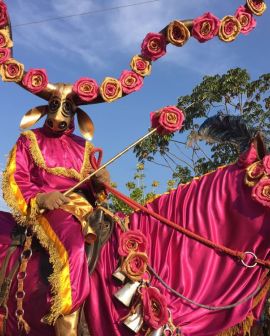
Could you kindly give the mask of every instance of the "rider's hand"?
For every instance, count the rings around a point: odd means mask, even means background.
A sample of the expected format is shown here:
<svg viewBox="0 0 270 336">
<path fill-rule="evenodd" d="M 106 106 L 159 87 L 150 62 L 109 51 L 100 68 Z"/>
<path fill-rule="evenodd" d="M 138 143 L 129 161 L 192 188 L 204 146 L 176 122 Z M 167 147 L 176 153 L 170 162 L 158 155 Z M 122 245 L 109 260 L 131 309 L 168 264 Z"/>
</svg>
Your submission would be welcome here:
<svg viewBox="0 0 270 336">
<path fill-rule="evenodd" d="M 58 209 L 61 205 L 69 202 L 69 198 L 63 195 L 61 192 L 57 191 L 52 191 L 54 192 L 42 193 L 38 194 L 36 198 L 36 201 L 39 207 L 39 208 L 51 210 Z"/>
<path fill-rule="evenodd" d="M 92 184 L 93 182 L 93 186 L 95 190 L 95 191 L 100 192 L 98 191 L 104 190 L 103 184 L 105 183 L 110 184 L 110 175 L 107 169 L 103 168 L 96 174 L 91 178 Z"/>
</svg>

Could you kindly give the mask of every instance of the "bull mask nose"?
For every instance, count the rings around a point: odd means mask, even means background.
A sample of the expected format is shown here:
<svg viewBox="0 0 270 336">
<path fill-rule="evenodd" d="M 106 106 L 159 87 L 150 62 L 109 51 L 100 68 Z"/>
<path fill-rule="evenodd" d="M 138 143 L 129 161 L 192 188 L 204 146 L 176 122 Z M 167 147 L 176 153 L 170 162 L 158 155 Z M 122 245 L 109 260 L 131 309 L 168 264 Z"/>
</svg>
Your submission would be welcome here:
<svg viewBox="0 0 270 336">
<path fill-rule="evenodd" d="M 63 131 L 65 131 L 66 130 L 68 126 L 67 122 L 63 121 L 59 121 L 61 122 L 51 119 L 47 119 L 46 123 L 48 127 L 52 130 L 56 132 Z"/>
</svg>

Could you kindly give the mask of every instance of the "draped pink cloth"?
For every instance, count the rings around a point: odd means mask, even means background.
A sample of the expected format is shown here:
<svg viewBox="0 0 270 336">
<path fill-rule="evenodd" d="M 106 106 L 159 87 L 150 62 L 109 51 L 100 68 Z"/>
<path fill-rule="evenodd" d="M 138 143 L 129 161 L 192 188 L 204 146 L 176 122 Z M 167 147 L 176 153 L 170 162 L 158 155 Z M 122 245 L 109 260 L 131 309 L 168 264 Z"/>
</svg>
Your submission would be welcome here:
<svg viewBox="0 0 270 336">
<path fill-rule="evenodd" d="M 214 172 L 193 180 L 189 184 L 181 185 L 175 190 L 163 195 L 147 205 L 148 208 L 192 231 L 215 242 L 240 251 L 252 251 L 261 259 L 269 259 L 270 209 L 261 205 L 251 198 L 251 189 L 244 184 L 245 168 L 257 158 L 252 147 L 250 152 L 241 158 L 240 163 L 220 168 Z M 141 212 L 136 212 L 130 216 L 130 229 L 139 229 L 145 234 L 150 244 L 149 263 L 163 280 L 174 289 L 192 300 L 206 305 L 217 306 L 229 305 L 245 298 L 256 290 L 266 270 L 261 267 L 246 268 L 240 262 L 225 254 L 219 253 L 208 247 L 179 233 L 175 230 Z M 90 278 L 90 295 L 86 304 L 85 311 L 90 330 L 92 335 L 133 335 L 119 320 L 128 314 L 129 310 L 116 300 L 113 295 L 121 286 L 112 277 L 112 273 L 116 270 L 119 258 L 117 251 L 118 247 L 119 230 L 116 230 L 108 243 L 104 247 L 96 270 Z M 213 336 L 245 320 L 247 315 L 259 319 L 263 303 L 263 295 L 260 303 L 253 309 L 253 298 L 233 308 L 220 311 L 211 311 L 197 307 L 179 298 L 168 290 L 153 276 L 151 284 L 159 289 L 166 296 L 169 308 L 175 325 L 180 327 L 184 336 Z"/>
</svg>

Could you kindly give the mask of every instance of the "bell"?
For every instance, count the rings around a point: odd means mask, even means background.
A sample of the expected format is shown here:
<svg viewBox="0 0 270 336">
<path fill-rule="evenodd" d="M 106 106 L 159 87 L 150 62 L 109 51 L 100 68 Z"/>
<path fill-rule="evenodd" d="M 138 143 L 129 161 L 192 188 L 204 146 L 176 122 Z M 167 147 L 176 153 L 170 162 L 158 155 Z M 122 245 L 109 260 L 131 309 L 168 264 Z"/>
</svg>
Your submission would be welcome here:
<svg viewBox="0 0 270 336">
<path fill-rule="evenodd" d="M 117 291 L 114 295 L 117 299 L 127 307 L 129 307 L 134 296 L 140 284 L 140 282 L 127 282 L 122 288 Z"/>
<path fill-rule="evenodd" d="M 124 325 L 135 333 L 138 333 L 140 330 L 144 322 L 143 320 L 141 304 L 138 304 L 135 308 L 133 312 L 125 319 L 123 323 Z"/>
<path fill-rule="evenodd" d="M 125 277 L 124 273 L 121 272 L 121 267 L 118 267 L 112 275 L 114 278 L 118 280 L 122 283 L 124 283 L 125 279 L 126 279 L 126 275 Z"/>
<path fill-rule="evenodd" d="M 148 335 L 149 336 L 163 336 L 163 332 L 164 328 L 163 326 L 159 328 L 159 329 L 151 331 Z"/>
</svg>

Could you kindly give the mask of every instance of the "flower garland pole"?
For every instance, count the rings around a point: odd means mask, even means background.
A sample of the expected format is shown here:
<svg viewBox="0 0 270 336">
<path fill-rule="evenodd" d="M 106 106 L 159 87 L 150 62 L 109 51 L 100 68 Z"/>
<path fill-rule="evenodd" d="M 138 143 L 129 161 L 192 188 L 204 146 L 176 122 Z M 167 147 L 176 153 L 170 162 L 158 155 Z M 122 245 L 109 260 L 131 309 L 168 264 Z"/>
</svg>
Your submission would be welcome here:
<svg viewBox="0 0 270 336">
<path fill-rule="evenodd" d="M 84 179 L 68 190 L 63 195 L 67 196 L 76 189 L 78 188 L 87 181 L 91 179 L 95 174 L 109 165 L 120 157 L 132 148 L 141 142 L 148 137 L 156 132 L 161 135 L 163 135 L 171 133 L 181 129 L 184 119 L 184 115 L 181 110 L 174 106 L 168 106 L 164 108 L 155 112 L 150 112 L 151 126 L 151 131 L 150 131 L 120 152 L 104 164 L 99 167 L 93 172 Z"/>
</svg>

